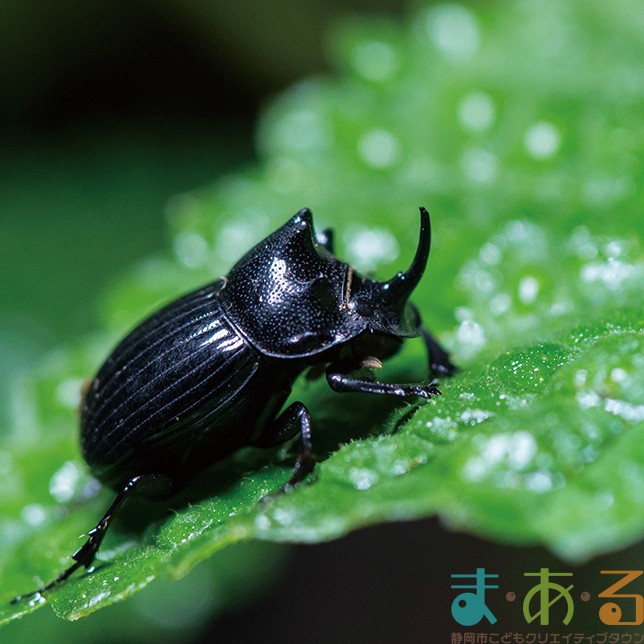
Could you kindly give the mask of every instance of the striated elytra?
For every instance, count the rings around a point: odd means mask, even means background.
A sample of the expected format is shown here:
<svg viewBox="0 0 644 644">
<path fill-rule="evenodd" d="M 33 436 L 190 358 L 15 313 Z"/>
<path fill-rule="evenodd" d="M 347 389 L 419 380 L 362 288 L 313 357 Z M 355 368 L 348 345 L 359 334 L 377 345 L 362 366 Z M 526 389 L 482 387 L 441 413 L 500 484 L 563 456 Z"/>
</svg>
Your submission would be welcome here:
<svg viewBox="0 0 644 644">
<path fill-rule="evenodd" d="M 173 302 L 142 322 L 115 348 L 88 387 L 81 406 L 81 444 L 84 457 L 96 478 L 117 491 L 115 500 L 73 557 L 74 563 L 50 583 L 13 601 L 46 591 L 66 580 L 78 567 L 90 568 L 116 510 L 134 490 L 170 495 L 203 468 L 245 446 L 272 447 L 300 434 L 300 450 L 291 477 L 282 490 L 288 490 L 313 470 L 310 412 L 298 401 L 281 411 L 296 378 L 309 367 L 325 370 L 327 382 L 334 391 L 428 398 L 439 393 L 433 378 L 455 371 L 446 351 L 431 336 L 409 298 L 424 273 L 429 254 L 431 233 L 428 211 L 420 207 L 420 240 L 410 268 L 384 283 L 368 279 L 334 256 L 331 230 L 315 235 L 310 210 L 304 209 L 242 257 L 227 276 Z M 422 336 L 429 358 L 429 382 L 414 384 L 382 383 L 354 372 L 380 368 L 382 360 L 396 354 L 405 338 Z"/>
</svg>

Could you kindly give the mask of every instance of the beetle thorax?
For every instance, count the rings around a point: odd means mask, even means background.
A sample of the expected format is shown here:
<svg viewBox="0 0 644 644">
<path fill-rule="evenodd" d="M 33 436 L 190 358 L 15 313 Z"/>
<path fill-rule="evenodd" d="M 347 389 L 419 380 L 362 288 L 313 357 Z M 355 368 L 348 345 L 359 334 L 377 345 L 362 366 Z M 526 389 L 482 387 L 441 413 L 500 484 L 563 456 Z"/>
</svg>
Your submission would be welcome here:
<svg viewBox="0 0 644 644">
<path fill-rule="evenodd" d="M 334 347 L 350 344 L 360 336 L 373 334 L 400 338 L 418 334 L 417 316 L 406 300 L 424 270 L 424 261 L 417 275 L 399 273 L 391 282 L 378 282 L 362 277 L 353 267 L 338 259 L 315 239 L 310 211 L 302 210 L 281 228 L 258 244 L 231 269 L 221 294 L 228 317 L 252 344 L 265 355 L 288 358 L 303 358 L 325 353 Z"/>
</svg>

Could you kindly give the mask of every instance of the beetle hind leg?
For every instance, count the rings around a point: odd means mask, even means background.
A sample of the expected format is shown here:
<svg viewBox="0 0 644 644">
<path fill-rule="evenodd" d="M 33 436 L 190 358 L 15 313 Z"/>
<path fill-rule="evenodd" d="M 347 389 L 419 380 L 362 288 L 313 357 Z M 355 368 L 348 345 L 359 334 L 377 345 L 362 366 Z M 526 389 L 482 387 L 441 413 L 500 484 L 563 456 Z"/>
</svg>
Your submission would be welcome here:
<svg viewBox="0 0 644 644">
<path fill-rule="evenodd" d="M 72 555 L 74 563 L 58 575 L 54 580 L 35 590 L 25 594 L 14 597 L 11 601 L 13 605 L 26 598 L 45 593 L 63 582 L 81 567 L 90 568 L 94 560 L 113 517 L 124 501 L 139 485 L 147 476 L 136 476 L 126 483 L 95 527 L 87 533 L 87 542 Z"/>
<path fill-rule="evenodd" d="M 311 427 L 311 418 L 307 409 L 302 402 L 294 402 L 282 412 L 278 418 L 266 429 L 256 445 L 260 447 L 271 447 L 281 444 L 299 432 L 300 438 L 300 451 L 296 460 L 291 477 L 279 492 L 288 492 L 305 478 L 314 469 L 315 461 L 312 450 Z"/>
</svg>

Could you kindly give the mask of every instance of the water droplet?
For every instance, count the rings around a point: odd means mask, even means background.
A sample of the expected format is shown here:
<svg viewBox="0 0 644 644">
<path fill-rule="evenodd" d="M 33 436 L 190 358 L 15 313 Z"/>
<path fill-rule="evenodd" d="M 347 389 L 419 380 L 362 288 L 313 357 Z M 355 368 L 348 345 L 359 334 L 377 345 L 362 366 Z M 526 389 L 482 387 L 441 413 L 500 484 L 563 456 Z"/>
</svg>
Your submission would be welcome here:
<svg viewBox="0 0 644 644">
<path fill-rule="evenodd" d="M 276 522 L 283 526 L 288 526 L 292 524 L 295 517 L 294 512 L 290 509 L 276 508 L 274 512 L 273 516 Z"/>
<path fill-rule="evenodd" d="M 173 247 L 175 255 L 183 264 L 189 268 L 196 268 L 205 264 L 208 256 L 208 244 L 202 236 L 194 232 L 182 231 L 175 237 Z"/>
<path fill-rule="evenodd" d="M 395 261 L 399 254 L 399 247 L 395 238 L 388 230 L 379 228 L 367 228 L 350 226 L 342 236 L 348 253 L 354 263 L 364 270 L 370 270 L 376 268 L 379 263 Z"/>
<path fill-rule="evenodd" d="M 497 265 L 501 259 L 502 254 L 501 250 L 497 245 L 488 242 L 484 244 L 479 253 L 480 260 L 485 263 L 491 265 Z"/>
<path fill-rule="evenodd" d="M 43 524 L 47 517 L 47 512 L 44 506 L 34 503 L 25 506 L 21 512 L 21 519 L 30 526 L 35 527 Z"/>
<path fill-rule="evenodd" d="M 532 276 L 524 276 L 520 281 L 518 291 L 520 301 L 525 304 L 531 304 L 536 300 L 540 286 L 538 280 Z"/>
<path fill-rule="evenodd" d="M 609 398 L 605 402 L 604 407 L 606 411 L 620 417 L 625 420 L 632 422 L 639 422 L 644 420 L 644 404 L 635 405 L 625 401 Z"/>
<path fill-rule="evenodd" d="M 480 292 L 488 293 L 493 290 L 496 286 L 496 282 L 491 273 L 485 270 L 479 269 L 474 274 L 474 285 L 476 289 Z"/>
<path fill-rule="evenodd" d="M 80 403 L 81 397 L 81 392 L 83 385 L 83 379 L 77 378 L 68 378 L 59 383 L 56 388 L 56 397 L 59 403 L 65 407 L 71 409 L 77 409 Z"/>
<path fill-rule="evenodd" d="M 268 516 L 264 514 L 261 514 L 256 517 L 255 522 L 255 527 L 259 530 L 268 530 L 271 526 L 271 522 Z"/>
<path fill-rule="evenodd" d="M 558 152 L 560 145 L 560 136 L 558 128 L 551 123 L 545 121 L 536 123 L 528 129 L 524 137 L 524 144 L 529 154 L 537 159 L 546 159 L 552 156 Z"/>
<path fill-rule="evenodd" d="M 598 450 L 591 445 L 586 445 L 581 451 L 582 460 L 586 463 L 591 463 L 595 461 L 598 456 Z"/>
<path fill-rule="evenodd" d="M 545 243 L 543 230 L 530 222 L 519 220 L 513 220 L 508 223 L 503 232 L 504 242 L 509 245 L 516 246 L 522 246 L 527 245 L 532 246 L 538 241 L 540 247 L 544 247 Z"/>
<path fill-rule="evenodd" d="M 515 469 L 522 469 L 528 465 L 534 457 L 537 451 L 537 446 L 533 437 L 528 432 L 518 432 L 511 436 L 511 441 L 508 447 L 508 459 L 511 466 Z"/>
<path fill-rule="evenodd" d="M 608 257 L 615 258 L 619 257 L 624 252 L 625 248 L 625 242 L 622 240 L 612 240 L 606 244 L 605 248 L 605 252 Z"/>
<path fill-rule="evenodd" d="M 611 257 L 605 262 L 594 262 L 584 265 L 581 270 L 581 280 L 588 283 L 600 282 L 609 289 L 614 291 L 619 289 L 624 281 L 631 277 L 635 271 L 635 267 L 631 264 L 620 261 Z"/>
<path fill-rule="evenodd" d="M 504 462 L 513 470 L 520 470 L 526 467 L 532 460 L 537 452 L 537 446 L 532 436 L 527 432 L 520 431 L 512 434 L 500 434 L 480 439 L 479 454 L 476 458 L 478 469 L 483 468 L 488 470 Z"/>
<path fill-rule="evenodd" d="M 393 476 L 398 476 L 406 474 L 411 468 L 411 461 L 407 460 L 398 459 L 392 464 L 390 472 Z"/>
<path fill-rule="evenodd" d="M 459 341 L 466 345 L 469 345 L 472 350 L 477 350 L 485 344 L 485 334 L 483 328 L 477 323 L 473 321 L 463 321 L 459 326 L 457 332 L 457 337 Z"/>
<path fill-rule="evenodd" d="M 547 472 L 536 472 L 525 475 L 525 485 L 527 489 L 537 493 L 544 493 L 550 491 L 553 487 L 553 480 L 551 474 Z"/>
<path fill-rule="evenodd" d="M 567 301 L 561 300 L 562 301 L 553 302 L 548 311 L 548 314 L 552 317 L 557 317 L 569 312 L 575 307 L 571 301 Z"/>
<path fill-rule="evenodd" d="M 473 311 L 466 307 L 457 307 L 455 311 L 455 315 L 456 319 L 460 322 L 473 320 Z"/>
<path fill-rule="evenodd" d="M 110 597 L 111 593 L 109 589 L 100 592 L 92 595 L 88 603 L 89 608 L 99 604 L 103 601 Z"/>
<path fill-rule="evenodd" d="M 348 474 L 349 479 L 358 490 L 365 490 L 370 488 L 378 482 L 378 475 L 373 471 L 367 468 L 361 468 L 351 467 Z"/>
<path fill-rule="evenodd" d="M 478 25 L 472 12 L 463 6 L 456 4 L 444 4 L 433 7 L 427 12 L 426 27 L 429 37 L 445 58 L 456 60 L 468 60 L 478 51 L 480 38 Z"/>
<path fill-rule="evenodd" d="M 389 44 L 382 41 L 374 40 L 360 41 L 354 48 L 352 54 L 352 61 L 354 68 L 360 75 L 368 80 L 375 81 L 384 81 L 388 79 L 396 72 L 399 67 L 399 58 L 395 49 Z"/>
<path fill-rule="evenodd" d="M 446 440 L 452 440 L 457 436 L 458 430 L 458 424 L 449 416 L 444 418 L 437 415 L 433 420 L 426 423 L 426 427 L 432 429 L 432 434 Z"/>
<path fill-rule="evenodd" d="M 474 457 L 467 460 L 463 470 L 463 474 L 466 479 L 476 482 L 480 481 L 485 477 L 487 470 L 484 460 L 478 457 Z"/>
<path fill-rule="evenodd" d="M 491 413 L 481 409 L 469 409 L 462 412 L 461 417 L 461 421 L 470 425 L 475 425 L 480 423 L 492 416 Z"/>
<path fill-rule="evenodd" d="M 610 373 L 610 377 L 614 382 L 619 383 L 625 382 L 628 378 L 627 372 L 622 368 L 617 367 L 612 369 Z"/>
<path fill-rule="evenodd" d="M 512 299 L 508 294 L 504 293 L 499 293 L 490 300 L 490 309 L 493 315 L 501 315 L 507 312 L 510 308 L 512 303 Z"/>
<path fill-rule="evenodd" d="M 458 106 L 458 114 L 459 120 L 464 127 L 471 131 L 483 131 L 489 128 L 493 123 L 495 119 L 495 105 L 491 98 L 487 93 L 481 92 L 472 92 L 465 97 Z"/>
<path fill-rule="evenodd" d="M 57 502 L 62 503 L 66 502 L 72 499 L 81 478 L 82 473 L 78 464 L 71 461 L 67 461 L 54 473 L 50 480 L 49 487 L 50 494 Z"/>
<path fill-rule="evenodd" d="M 583 226 L 580 226 L 573 231 L 570 240 L 570 246 L 578 257 L 583 260 L 590 260 L 595 258 L 598 254 L 598 249 L 597 245 L 592 238 L 587 227 Z"/>
<path fill-rule="evenodd" d="M 574 383 L 575 387 L 580 388 L 586 383 L 587 379 L 587 370 L 581 369 L 575 372 L 574 379 Z"/>
<path fill-rule="evenodd" d="M 461 160 L 461 169 L 468 178 L 477 183 L 486 184 L 490 183 L 496 178 L 498 170 L 498 162 L 496 156 L 490 152 L 486 150 L 478 148 L 472 148 L 465 150 Z"/>
<path fill-rule="evenodd" d="M 29 601 L 28 604 L 31 607 L 42 604 L 46 601 L 44 596 L 40 593 L 38 592 L 37 591 Z"/>
<path fill-rule="evenodd" d="M 399 143 L 395 136 L 389 131 L 382 129 L 374 129 L 364 134 L 358 142 L 358 152 L 365 162 L 376 168 L 387 168 L 394 164 L 398 159 L 400 154 L 400 148 Z"/>
<path fill-rule="evenodd" d="M 601 405 L 601 400 L 599 396 L 596 392 L 592 391 L 581 391 L 576 394 L 576 398 L 577 402 L 582 409 L 587 409 Z"/>
</svg>

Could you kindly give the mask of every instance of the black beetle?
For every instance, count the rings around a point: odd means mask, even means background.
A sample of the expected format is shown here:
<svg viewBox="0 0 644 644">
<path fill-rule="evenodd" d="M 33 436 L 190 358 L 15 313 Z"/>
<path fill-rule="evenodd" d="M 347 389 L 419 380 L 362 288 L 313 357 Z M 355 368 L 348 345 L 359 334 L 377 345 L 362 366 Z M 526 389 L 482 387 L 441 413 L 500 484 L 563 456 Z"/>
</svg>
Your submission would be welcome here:
<svg viewBox="0 0 644 644">
<path fill-rule="evenodd" d="M 170 494 L 203 468 L 245 446 L 271 447 L 292 438 L 299 430 L 301 446 L 292 476 L 283 489 L 289 489 L 313 470 L 310 415 L 304 404 L 296 401 L 279 414 L 297 377 L 308 367 L 325 367 L 328 384 L 336 392 L 357 392 L 426 398 L 440 393 L 434 382 L 414 384 L 392 384 L 350 374 L 360 369 L 381 368 L 381 361 L 397 353 L 404 339 L 421 335 L 428 351 L 430 377 L 451 374 L 455 369 L 447 354 L 427 331 L 409 297 L 424 273 L 429 253 L 431 232 L 428 211 L 420 207 L 420 241 L 410 268 L 384 283 L 365 278 L 333 255 L 333 237 L 330 229 L 315 237 L 310 210 L 302 209 L 283 226 L 254 247 L 222 278 L 167 305 L 137 326 L 113 351 L 85 392 L 81 407 L 81 442 L 83 455 L 95 477 L 119 493 L 80 549 L 71 556 L 75 562 L 48 585 L 13 600 L 43 592 L 61 583 L 80 567 L 90 568 L 113 516 L 126 497 L 146 480 Z"/>
</svg>

